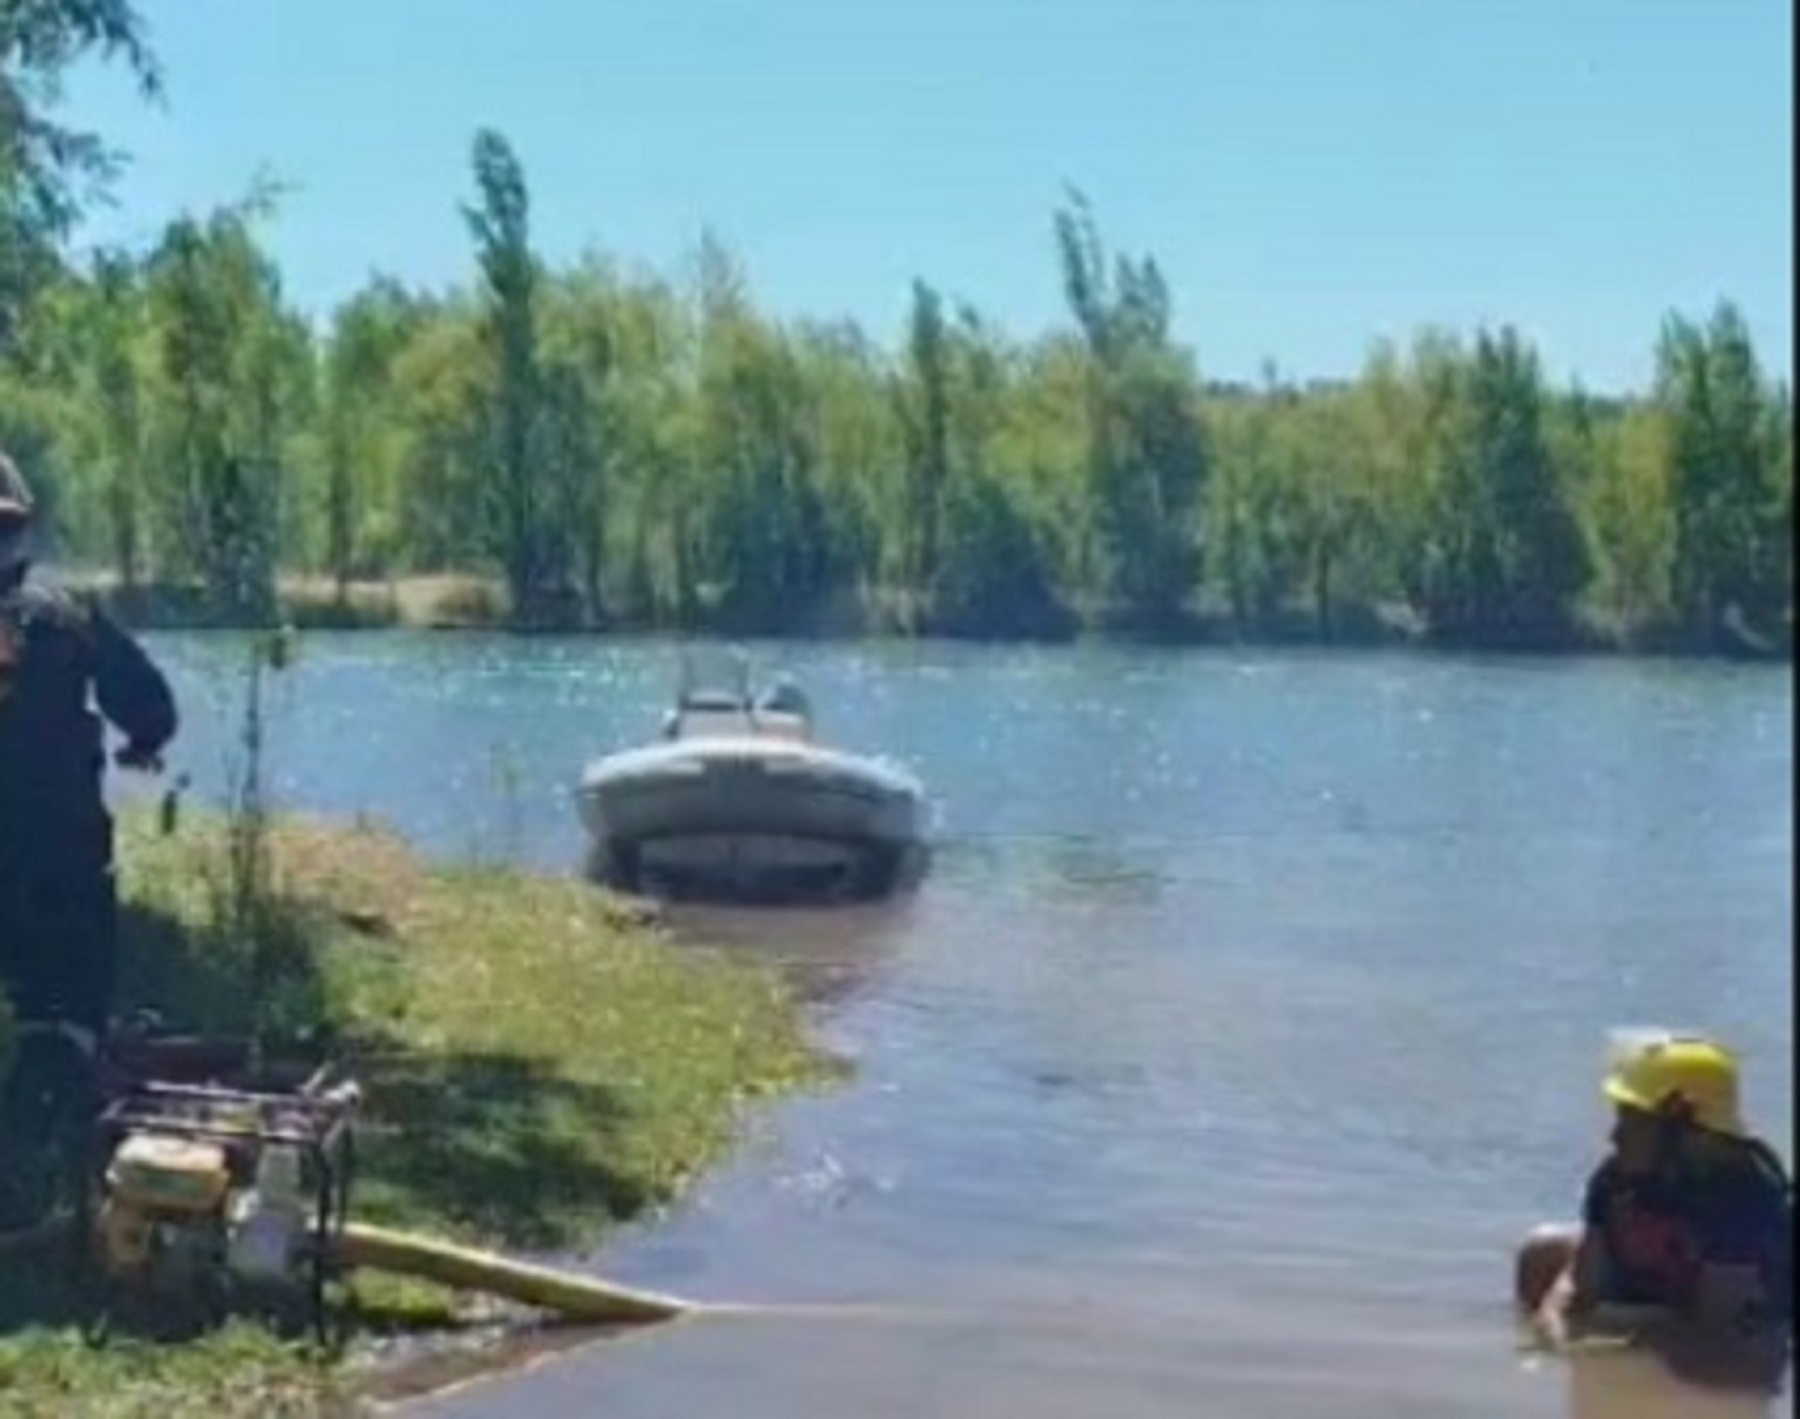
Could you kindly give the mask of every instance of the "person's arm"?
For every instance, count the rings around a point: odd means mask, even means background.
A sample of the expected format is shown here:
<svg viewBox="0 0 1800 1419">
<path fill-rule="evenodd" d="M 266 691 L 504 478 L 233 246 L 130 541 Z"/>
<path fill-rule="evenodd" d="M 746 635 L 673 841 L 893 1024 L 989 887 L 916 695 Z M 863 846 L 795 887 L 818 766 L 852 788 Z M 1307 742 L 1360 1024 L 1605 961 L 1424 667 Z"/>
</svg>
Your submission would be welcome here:
<svg viewBox="0 0 1800 1419">
<path fill-rule="evenodd" d="M 1603 1296 L 1607 1262 L 1605 1243 L 1600 1230 L 1591 1222 L 1585 1224 L 1570 1261 L 1548 1288 L 1533 1317 L 1533 1327 L 1547 1346 L 1558 1348 L 1567 1343 L 1571 1325 L 1593 1311 Z"/>
<path fill-rule="evenodd" d="M 88 613 L 89 640 L 92 649 L 96 700 L 101 713 L 127 738 L 127 756 L 139 762 L 151 762 L 174 736 L 179 724 L 173 694 L 165 677 L 135 639 L 95 606 Z"/>
<path fill-rule="evenodd" d="M 1533 1326 L 1544 1343 L 1554 1348 L 1567 1343 L 1571 1323 L 1592 1312 L 1605 1296 L 1610 1265 L 1605 1239 L 1605 1224 L 1610 1192 L 1610 1173 L 1604 1163 L 1588 1180 L 1582 1202 L 1582 1230 L 1569 1262 L 1549 1287 L 1533 1316 Z"/>
</svg>

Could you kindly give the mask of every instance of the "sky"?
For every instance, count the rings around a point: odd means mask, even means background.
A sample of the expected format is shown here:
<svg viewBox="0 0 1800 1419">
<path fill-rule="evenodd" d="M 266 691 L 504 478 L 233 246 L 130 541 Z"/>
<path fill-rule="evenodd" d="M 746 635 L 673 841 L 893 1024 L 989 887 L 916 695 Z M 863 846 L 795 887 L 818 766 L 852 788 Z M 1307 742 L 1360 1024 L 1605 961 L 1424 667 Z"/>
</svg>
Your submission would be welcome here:
<svg viewBox="0 0 1800 1419">
<path fill-rule="evenodd" d="M 1771 372 L 1791 375 L 1793 332 L 1793 17 L 1786 0 L 637 0 L 141 0 L 168 77 L 166 103 L 147 108 L 117 73 L 84 70 L 69 87 L 66 118 L 99 129 L 133 156 L 113 209 L 93 221 L 85 238 L 146 246 L 171 215 L 235 200 L 264 172 L 291 188 L 266 234 L 292 302 L 320 316 L 378 271 L 432 287 L 469 279 L 472 255 L 457 205 L 471 197 L 470 143 L 482 125 L 503 131 L 527 167 L 536 244 L 553 261 L 593 249 L 673 274 L 708 227 L 744 259 L 759 303 L 780 316 L 853 317 L 887 341 L 901 331 L 911 279 L 921 275 L 1027 337 L 1065 320 L 1050 220 L 1069 183 L 1086 192 L 1114 249 L 1156 255 L 1175 293 L 1177 329 L 1209 378 L 1252 378 L 1265 359 L 1301 380 L 1352 375 L 1378 337 L 1404 340 L 1421 326 L 1511 322 L 1537 343 L 1551 376 L 1608 392 L 1646 385 L 1659 323 L 1671 308 L 1701 316 L 1723 297 L 1740 304 Z"/>
</svg>

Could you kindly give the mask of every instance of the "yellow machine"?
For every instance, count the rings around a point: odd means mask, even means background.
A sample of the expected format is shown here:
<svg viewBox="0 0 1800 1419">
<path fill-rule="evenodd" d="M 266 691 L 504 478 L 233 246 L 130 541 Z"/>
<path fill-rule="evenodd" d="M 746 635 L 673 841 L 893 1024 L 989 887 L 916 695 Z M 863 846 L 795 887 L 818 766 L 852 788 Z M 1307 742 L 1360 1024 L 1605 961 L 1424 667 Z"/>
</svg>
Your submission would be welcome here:
<svg viewBox="0 0 1800 1419">
<path fill-rule="evenodd" d="M 226 1150 L 217 1143 L 148 1132 L 129 1134 L 117 1147 L 107 1169 L 103 1197 L 95 1220 L 102 1265 L 111 1276 L 143 1285 L 151 1280 L 159 1265 L 174 1253 L 185 1251 L 189 1262 L 210 1267 L 221 1255 L 226 1204 L 232 1185 Z M 194 1279 L 194 1265 L 181 1267 L 184 1277 Z"/>
<path fill-rule="evenodd" d="M 284 1310 L 306 1305 L 323 1337 L 326 1323 L 325 1289 L 337 1270 L 335 1242 L 346 1220 L 352 1168 L 352 1127 L 361 1092 L 352 1082 L 327 1090 L 321 1076 L 299 1090 L 260 1092 L 219 1087 L 143 1082 L 114 1096 L 97 1120 L 95 1159 L 85 1211 L 92 1223 L 87 1263 L 108 1317 L 123 1304 L 151 1304 L 152 1314 L 217 1316 L 248 1299 Z"/>
</svg>

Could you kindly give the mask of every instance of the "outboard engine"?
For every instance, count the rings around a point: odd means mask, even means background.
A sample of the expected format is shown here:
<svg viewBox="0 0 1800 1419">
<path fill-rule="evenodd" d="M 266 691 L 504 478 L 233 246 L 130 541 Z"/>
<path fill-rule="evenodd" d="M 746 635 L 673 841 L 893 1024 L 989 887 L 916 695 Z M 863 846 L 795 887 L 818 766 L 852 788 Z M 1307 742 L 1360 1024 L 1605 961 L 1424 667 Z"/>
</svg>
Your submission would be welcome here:
<svg viewBox="0 0 1800 1419">
<path fill-rule="evenodd" d="M 812 715 L 810 701 L 796 681 L 787 676 L 780 676 L 759 697 L 757 708 L 760 712 L 787 715 L 811 722 Z"/>
</svg>

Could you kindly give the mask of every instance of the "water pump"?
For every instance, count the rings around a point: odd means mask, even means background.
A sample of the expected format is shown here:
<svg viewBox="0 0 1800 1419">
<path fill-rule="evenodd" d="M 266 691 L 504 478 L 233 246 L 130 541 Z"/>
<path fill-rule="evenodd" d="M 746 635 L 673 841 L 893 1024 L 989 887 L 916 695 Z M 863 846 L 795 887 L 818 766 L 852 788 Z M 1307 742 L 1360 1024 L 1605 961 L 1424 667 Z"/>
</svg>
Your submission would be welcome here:
<svg viewBox="0 0 1800 1419">
<path fill-rule="evenodd" d="M 335 1270 L 335 1244 L 346 1221 L 352 1168 L 352 1120 L 361 1095 L 353 1082 L 331 1089 L 275 1093 L 150 1083 L 114 1099 L 100 1117 L 98 1150 L 104 1161 L 93 1176 L 91 1261 L 109 1315 L 126 1306 L 158 1316 L 195 1313 L 210 1320 L 249 1301 L 287 1312 L 304 1303 L 322 1335 L 325 1327 L 325 1288 Z"/>
</svg>

